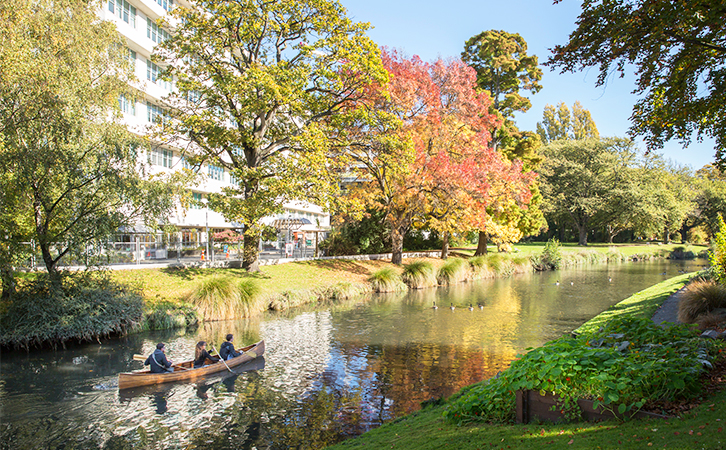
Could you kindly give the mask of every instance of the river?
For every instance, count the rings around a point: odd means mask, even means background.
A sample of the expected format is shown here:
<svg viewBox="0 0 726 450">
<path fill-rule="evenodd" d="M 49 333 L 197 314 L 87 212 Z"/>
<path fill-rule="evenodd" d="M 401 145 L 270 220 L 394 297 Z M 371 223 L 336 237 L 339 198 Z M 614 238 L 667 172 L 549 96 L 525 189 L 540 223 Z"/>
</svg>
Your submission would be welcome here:
<svg viewBox="0 0 726 450">
<path fill-rule="evenodd" d="M 0 449 L 63 448 L 107 448 L 304 449 L 321 448 L 358 434 L 419 408 L 423 401 L 449 396 L 464 386 L 493 376 L 507 367 L 517 354 L 568 332 L 629 295 L 682 272 L 698 270 L 703 261 L 660 261 L 574 267 L 561 271 L 530 274 L 399 294 L 373 295 L 241 320 L 206 324 L 194 330 L 143 333 L 93 344 L 76 345 L 64 350 L 3 353 L 0 362 Z M 117 390 L 117 373 L 142 368 L 132 357 L 134 353 L 149 354 L 159 340 L 167 343 L 167 355 L 178 361 L 192 358 L 196 341 L 205 340 L 218 347 L 226 333 L 234 333 L 237 345 L 266 339 L 267 352 L 249 365 L 198 382 L 174 384 L 128 392 Z"/>
</svg>

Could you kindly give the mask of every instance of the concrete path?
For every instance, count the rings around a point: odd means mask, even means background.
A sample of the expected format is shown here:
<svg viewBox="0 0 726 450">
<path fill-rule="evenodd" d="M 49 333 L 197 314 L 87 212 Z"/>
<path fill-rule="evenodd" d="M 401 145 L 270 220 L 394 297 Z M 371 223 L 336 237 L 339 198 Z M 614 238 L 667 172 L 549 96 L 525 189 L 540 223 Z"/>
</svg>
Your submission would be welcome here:
<svg viewBox="0 0 726 450">
<path fill-rule="evenodd" d="M 679 290 L 665 300 L 661 306 L 657 309 L 652 318 L 653 321 L 657 324 L 661 324 L 665 322 L 680 324 L 681 322 L 677 320 L 678 308 L 678 304 L 682 295 L 685 290 L 685 287 Z"/>
</svg>

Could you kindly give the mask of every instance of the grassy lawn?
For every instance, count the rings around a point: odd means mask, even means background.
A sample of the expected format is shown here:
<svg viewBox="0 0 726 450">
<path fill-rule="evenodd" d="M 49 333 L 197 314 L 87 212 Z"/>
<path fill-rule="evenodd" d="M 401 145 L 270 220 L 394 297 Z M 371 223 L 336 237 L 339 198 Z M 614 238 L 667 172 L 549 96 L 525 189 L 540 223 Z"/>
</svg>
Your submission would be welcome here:
<svg viewBox="0 0 726 450">
<path fill-rule="evenodd" d="M 282 295 L 304 294 L 328 288 L 342 283 L 365 284 L 372 273 L 384 267 L 391 266 L 400 273 L 401 267 L 392 265 L 386 261 L 330 260 L 317 260 L 276 265 L 262 266 L 260 274 L 249 274 L 241 269 L 147 269 L 123 271 L 112 271 L 112 277 L 119 282 L 141 287 L 146 301 L 152 305 L 158 302 L 183 303 L 193 289 L 204 278 L 216 275 L 230 275 L 236 277 L 252 277 L 258 280 L 264 296 L 271 298 Z M 570 244 L 562 244 L 561 251 L 564 258 L 588 252 L 595 252 L 603 255 L 615 249 L 626 257 L 649 254 L 665 256 L 681 244 L 658 245 L 606 244 L 594 244 L 585 248 Z M 515 245 L 513 253 L 499 254 L 493 246 L 489 255 L 500 255 L 506 259 L 528 257 L 542 252 L 545 243 L 526 243 Z M 474 252 L 474 248 L 453 250 L 454 256 L 471 256 Z M 442 260 L 435 258 L 425 258 L 437 268 L 443 264 Z M 705 247 L 698 246 L 685 246 L 696 254 Z"/>
<path fill-rule="evenodd" d="M 333 450 L 354 449 L 385 449 L 414 450 L 437 449 L 475 450 L 492 449 L 624 449 L 666 448 L 671 449 L 721 449 L 726 447 L 726 434 L 723 429 L 726 418 L 726 392 L 722 391 L 679 418 L 638 420 L 621 423 L 613 421 L 597 423 L 507 425 L 480 425 L 458 426 L 447 423 L 441 417 L 442 407 L 433 407 L 420 411 L 329 448 Z"/>
<path fill-rule="evenodd" d="M 614 250 L 627 257 L 645 254 L 664 255 L 668 254 L 678 247 L 684 247 L 687 251 L 691 251 L 697 254 L 703 250 L 708 248 L 707 245 L 675 244 L 633 244 L 631 243 L 617 244 L 598 243 L 590 244 L 586 247 L 581 247 L 574 243 L 560 243 L 561 252 L 564 254 L 592 251 L 604 254 Z M 520 243 L 513 245 L 513 252 L 517 252 L 524 255 L 541 254 L 546 242 L 531 242 L 529 243 Z M 474 255 L 475 247 L 462 249 L 458 248 L 453 252 L 469 256 Z M 497 252 L 496 246 L 488 246 L 489 252 Z"/>
<path fill-rule="evenodd" d="M 311 261 L 262 266 L 260 274 L 248 274 L 244 269 L 148 269 L 121 271 L 112 271 L 112 277 L 119 282 L 141 286 L 146 301 L 152 303 L 161 301 L 182 302 L 203 278 L 218 275 L 231 275 L 235 277 L 251 277 L 258 280 L 264 296 L 270 297 L 284 293 L 307 292 L 332 286 L 339 283 L 365 283 L 370 275 L 377 270 L 391 264 L 385 261 L 323 260 Z M 438 260 L 432 260 L 436 265 L 440 264 Z M 402 270 L 394 265 L 398 271 Z"/>
<path fill-rule="evenodd" d="M 722 433 L 726 418 L 726 391 L 722 391 L 704 398 L 700 406 L 677 417 L 666 419 L 633 420 L 625 422 L 611 421 L 594 423 L 505 425 L 478 424 L 456 425 L 443 420 L 442 413 L 447 404 L 432 406 L 394 421 L 330 448 L 335 449 L 380 449 L 385 448 L 408 449 L 437 449 L 448 448 L 466 450 L 495 448 L 500 449 L 531 449 L 542 448 L 573 449 L 640 449 L 644 448 L 699 449 L 720 449 L 726 447 L 726 434 Z M 672 293 L 684 284 L 689 275 L 684 275 L 666 281 L 634 295 L 583 325 L 580 330 L 594 329 L 614 315 L 650 316 L 657 307 Z"/>
</svg>

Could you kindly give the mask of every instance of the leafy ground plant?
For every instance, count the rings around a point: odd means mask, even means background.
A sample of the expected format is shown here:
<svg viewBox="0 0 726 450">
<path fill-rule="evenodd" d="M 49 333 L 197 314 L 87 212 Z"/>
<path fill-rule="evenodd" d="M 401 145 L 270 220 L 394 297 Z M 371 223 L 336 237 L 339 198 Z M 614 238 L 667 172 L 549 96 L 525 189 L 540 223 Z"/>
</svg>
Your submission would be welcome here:
<svg viewBox="0 0 726 450">
<path fill-rule="evenodd" d="M 615 318 L 599 331 L 585 335 L 557 339 L 524 355 L 498 377 L 471 386 L 461 391 L 458 397 L 452 400 L 443 414 L 447 419 L 458 423 L 476 421 L 507 423 L 514 421 L 515 393 L 519 389 L 553 393 L 563 399 L 565 418 L 575 419 L 580 413 L 576 401 L 580 398 L 594 399 L 594 406 L 622 414 L 632 413 L 648 405 L 667 399 L 689 398 L 697 394 L 700 388 L 699 375 L 712 366 L 712 359 L 724 346 L 722 342 L 700 339 L 691 327 L 685 325 L 662 328 L 643 318 Z"/>
<path fill-rule="evenodd" d="M 105 272 L 86 272 L 75 274 L 64 274 L 60 282 L 56 285 L 47 277 L 41 277 L 29 283 L 17 292 L 11 303 L 0 317 L 0 345 L 27 348 L 49 344 L 53 346 L 71 341 L 91 341 L 113 334 L 123 334 L 136 327 L 142 319 L 143 309 L 143 301 L 140 292 L 131 288 L 122 286 L 110 280 Z"/>
</svg>

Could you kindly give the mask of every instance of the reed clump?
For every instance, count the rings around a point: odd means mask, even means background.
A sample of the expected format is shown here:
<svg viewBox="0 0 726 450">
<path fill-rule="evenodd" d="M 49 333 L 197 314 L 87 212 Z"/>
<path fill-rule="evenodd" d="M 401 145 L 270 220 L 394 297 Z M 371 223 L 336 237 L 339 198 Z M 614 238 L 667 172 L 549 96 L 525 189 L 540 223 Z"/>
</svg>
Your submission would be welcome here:
<svg viewBox="0 0 726 450">
<path fill-rule="evenodd" d="M 371 284 L 375 292 L 383 293 L 384 292 L 399 292 L 407 290 L 406 284 L 402 281 L 401 277 L 393 267 L 384 267 L 371 275 L 368 280 Z"/>
<path fill-rule="evenodd" d="M 470 276 L 472 280 L 476 280 L 486 278 L 490 276 L 491 274 L 487 264 L 487 256 L 475 256 L 468 260 L 471 272 Z"/>
<path fill-rule="evenodd" d="M 437 277 L 439 284 L 444 285 L 448 285 L 458 283 L 466 280 L 469 275 L 469 265 L 463 258 L 449 258 L 440 268 Z"/>
<path fill-rule="evenodd" d="M 404 270 L 402 276 L 403 281 L 412 289 L 420 289 L 429 287 L 433 287 L 438 285 L 435 268 L 432 263 L 428 261 L 421 260 L 419 261 L 413 261 L 412 263 L 404 265 Z"/>
<path fill-rule="evenodd" d="M 690 283 L 686 288 L 680 299 L 678 307 L 678 320 L 684 323 L 697 323 L 700 317 L 721 309 L 726 307 L 726 286 L 710 280 L 697 280 Z"/>
<path fill-rule="evenodd" d="M 193 290 L 187 301 L 196 308 L 203 321 L 211 321 L 226 320 L 243 317 L 248 317 L 265 309 L 259 294 L 261 290 L 256 281 L 248 278 L 240 280 L 230 276 L 218 275 L 203 279 Z"/>
</svg>

